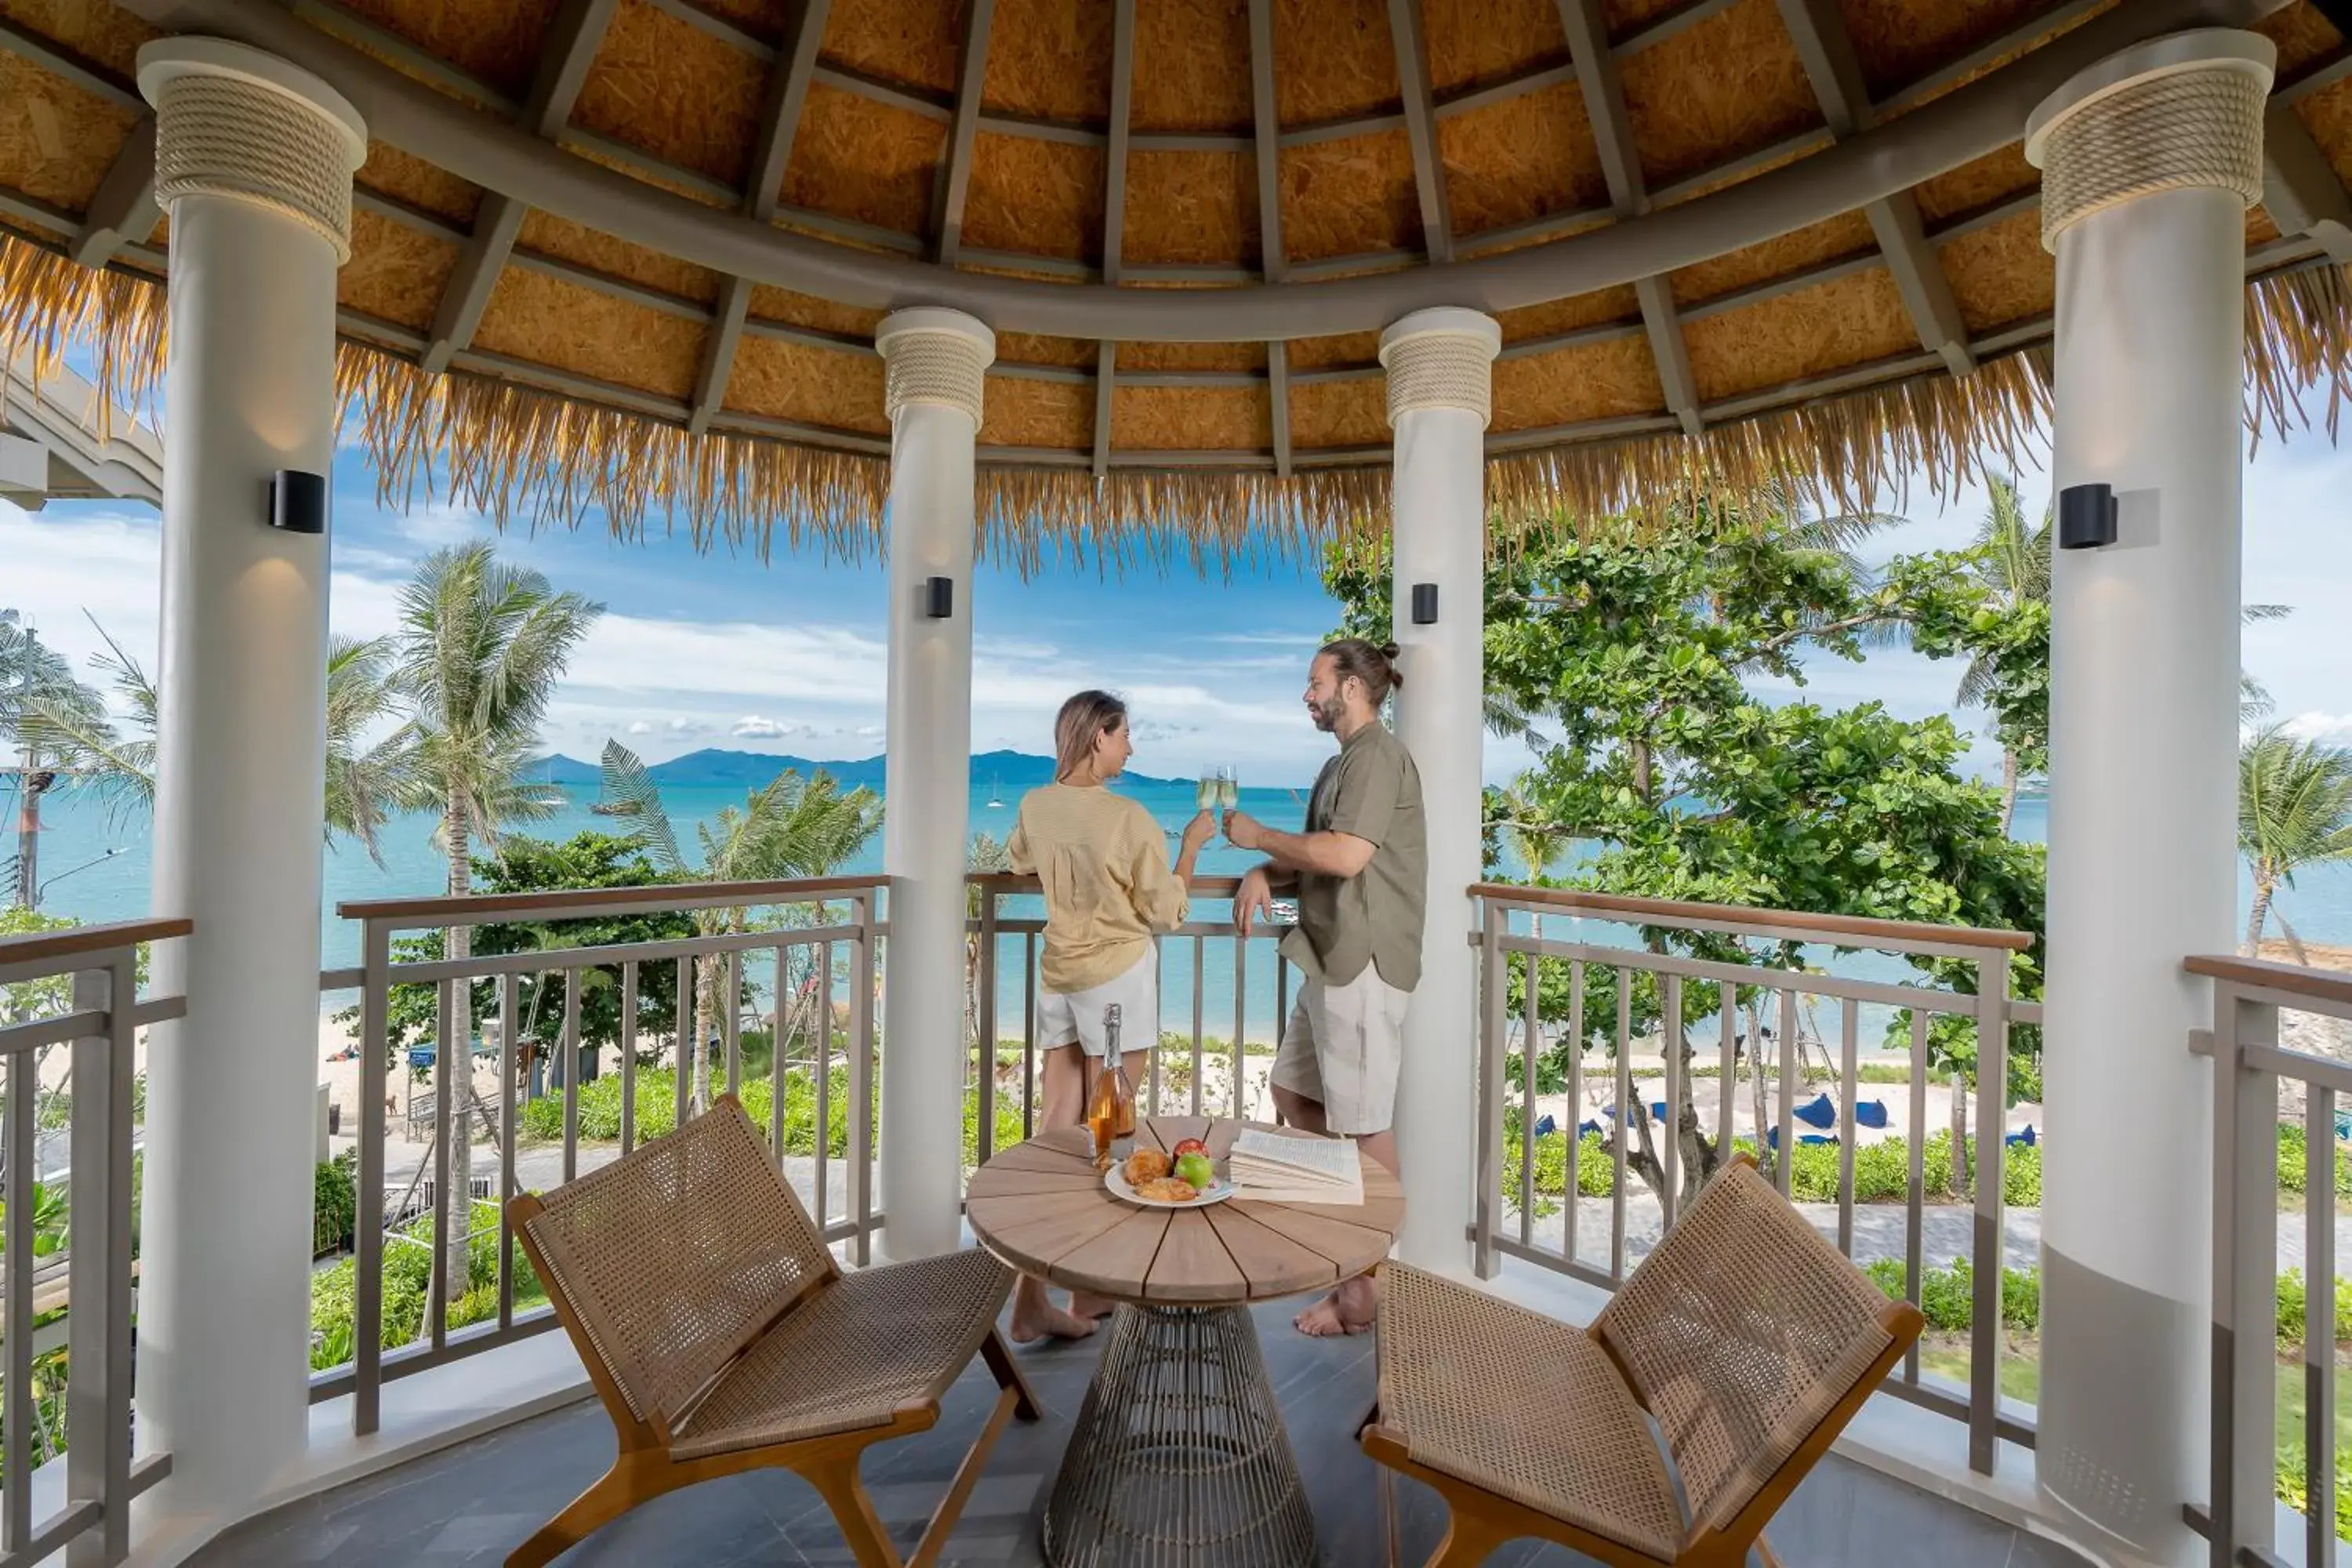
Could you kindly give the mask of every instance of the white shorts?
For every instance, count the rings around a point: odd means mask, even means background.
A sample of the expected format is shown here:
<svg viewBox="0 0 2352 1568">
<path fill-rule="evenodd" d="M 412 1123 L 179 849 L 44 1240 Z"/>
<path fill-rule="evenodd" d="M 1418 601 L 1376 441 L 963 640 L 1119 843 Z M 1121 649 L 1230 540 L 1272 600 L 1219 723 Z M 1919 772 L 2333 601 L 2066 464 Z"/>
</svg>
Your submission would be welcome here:
<svg viewBox="0 0 2352 1568">
<path fill-rule="evenodd" d="M 1402 1032 L 1410 994 L 1388 984 L 1369 962 L 1358 978 L 1340 986 L 1305 979 L 1279 1045 L 1270 1075 L 1270 1083 L 1323 1105 L 1327 1131 L 1360 1137 L 1391 1130 L 1402 1057 Z"/>
<path fill-rule="evenodd" d="M 1038 1040 L 1041 1047 L 1053 1048 L 1078 1043 L 1086 1056 L 1098 1059 L 1106 1054 L 1105 1007 L 1114 1004 L 1120 1006 L 1122 1054 L 1156 1047 L 1158 1025 L 1158 952 L 1155 945 L 1127 972 L 1099 985 L 1068 994 L 1041 991 L 1038 997 Z"/>
</svg>

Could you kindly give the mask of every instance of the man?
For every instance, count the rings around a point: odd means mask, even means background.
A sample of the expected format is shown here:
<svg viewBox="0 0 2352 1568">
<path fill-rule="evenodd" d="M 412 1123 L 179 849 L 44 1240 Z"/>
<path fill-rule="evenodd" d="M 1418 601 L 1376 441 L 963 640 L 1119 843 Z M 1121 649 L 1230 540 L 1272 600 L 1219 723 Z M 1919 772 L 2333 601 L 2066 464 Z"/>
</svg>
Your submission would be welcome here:
<svg viewBox="0 0 2352 1568">
<path fill-rule="evenodd" d="M 1424 812 L 1417 768 L 1404 747 L 1379 721 L 1381 703 L 1402 681 L 1391 664 L 1397 648 L 1346 638 L 1318 651 L 1303 700 L 1317 727 L 1339 739 L 1340 750 L 1318 776 L 1301 835 L 1273 830 L 1235 810 L 1225 815 L 1225 834 L 1235 847 L 1265 852 L 1270 860 L 1244 878 L 1234 902 L 1235 927 L 1246 937 L 1255 917 L 1271 912 L 1270 871 L 1296 874 L 1299 920 L 1281 951 L 1306 976 L 1270 1074 L 1275 1103 L 1285 1122 L 1303 1129 L 1350 1135 L 1364 1154 L 1394 1172 L 1398 1163 L 1391 1128 L 1407 1001 L 1421 972 L 1427 868 Z M 1349 1281 L 1295 1320 L 1300 1331 L 1315 1336 L 1361 1332 L 1372 1326 L 1377 1299 L 1372 1280 L 1365 1276 Z"/>
</svg>

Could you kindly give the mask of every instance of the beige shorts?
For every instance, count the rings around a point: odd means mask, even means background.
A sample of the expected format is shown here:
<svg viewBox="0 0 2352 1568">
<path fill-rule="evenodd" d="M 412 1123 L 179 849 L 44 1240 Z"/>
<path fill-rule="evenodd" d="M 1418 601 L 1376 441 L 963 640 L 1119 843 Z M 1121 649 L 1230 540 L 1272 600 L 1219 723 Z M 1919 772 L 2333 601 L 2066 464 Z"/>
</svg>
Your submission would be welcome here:
<svg viewBox="0 0 2352 1568">
<path fill-rule="evenodd" d="M 1158 951 L 1151 947 L 1129 971 L 1102 984 L 1080 992 L 1065 994 L 1040 991 L 1037 1000 L 1039 1045 L 1048 1048 L 1078 1044 L 1088 1058 L 1100 1058 L 1106 1055 L 1105 1009 L 1114 1004 L 1120 1005 L 1122 1054 L 1147 1049 L 1156 1045 L 1158 1026 Z"/>
<path fill-rule="evenodd" d="M 1270 1075 L 1270 1083 L 1323 1105 L 1327 1131 L 1361 1136 L 1390 1131 L 1401 1066 L 1402 1033 L 1410 994 L 1388 984 L 1370 963 L 1356 979 L 1339 986 L 1305 979 L 1281 1040 Z"/>
</svg>

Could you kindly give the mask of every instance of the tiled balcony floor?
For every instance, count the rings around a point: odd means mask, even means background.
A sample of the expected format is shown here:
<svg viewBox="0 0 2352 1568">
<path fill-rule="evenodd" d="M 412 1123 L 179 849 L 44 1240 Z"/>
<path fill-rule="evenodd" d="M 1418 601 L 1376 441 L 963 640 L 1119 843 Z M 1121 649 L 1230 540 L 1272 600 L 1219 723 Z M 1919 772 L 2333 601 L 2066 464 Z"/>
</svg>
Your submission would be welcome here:
<svg viewBox="0 0 2352 1568">
<path fill-rule="evenodd" d="M 587 1402 L 294 1505 L 235 1530 L 194 1560 L 204 1568 L 282 1568 L 316 1563 L 352 1567 L 493 1565 L 601 1473 L 614 1453 L 611 1425 L 599 1405 Z M 1806 1568 L 2070 1568 L 2083 1561 L 2062 1549 L 1832 1456 L 1798 1491 L 1769 1533 L 1782 1557 Z M 788 1472 L 772 1471 L 716 1481 L 661 1499 L 627 1515 L 560 1560 L 562 1568 L 690 1568 L 848 1563 L 853 1560 L 813 1489 Z M 1309 1341 L 1288 1327 L 1298 1303 L 1275 1302 L 1256 1312 L 1263 1343 L 1318 1521 L 1322 1562 L 1333 1568 L 1372 1568 L 1384 1562 L 1372 1467 L 1351 1439 L 1373 1398 L 1375 1372 L 1371 1340 Z M 1093 1342 L 1016 1352 L 1048 1414 L 1041 1423 L 1010 1425 L 976 1489 L 946 1554 L 950 1567 L 1031 1568 L 1041 1563 L 1038 1515 L 1095 1360 Z M 941 1424 L 925 1436 L 868 1450 L 865 1475 L 881 1517 L 908 1551 L 996 1392 L 978 1365 L 951 1390 Z M 1443 1505 L 1416 1484 L 1399 1484 L 1405 1564 L 1420 1564 L 1444 1531 Z M 1525 1542 L 1496 1554 L 1495 1568 L 1569 1568 L 1588 1559 Z M 1528 1420 L 1567 1419 L 1567 1413 L 1528 1410 Z"/>
</svg>

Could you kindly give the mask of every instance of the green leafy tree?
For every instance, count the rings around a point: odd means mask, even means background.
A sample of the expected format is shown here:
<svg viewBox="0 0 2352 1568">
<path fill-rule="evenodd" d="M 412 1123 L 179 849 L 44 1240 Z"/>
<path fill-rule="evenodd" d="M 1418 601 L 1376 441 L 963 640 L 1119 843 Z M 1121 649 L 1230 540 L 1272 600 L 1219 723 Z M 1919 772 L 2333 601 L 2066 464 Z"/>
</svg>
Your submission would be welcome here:
<svg viewBox="0 0 2352 1568">
<path fill-rule="evenodd" d="M 804 781 L 795 770 L 784 770 L 766 786 L 749 791 L 742 807 L 729 806 L 698 828 L 699 864 L 686 859 L 657 786 L 636 754 L 616 742 L 608 741 L 602 758 L 604 801 L 610 815 L 635 825 L 634 839 L 668 880 L 715 883 L 814 878 L 830 875 L 862 850 L 882 826 L 882 801 L 863 786 L 843 794 L 834 777 L 819 769 Z M 693 1053 L 693 1105 L 698 1111 L 712 1103 L 709 1046 L 729 968 L 725 955 L 713 954 L 698 961 Z M 696 910 L 690 916 L 699 935 L 736 934 L 749 929 L 747 906 Z M 784 998 L 779 997 L 778 1031 L 782 1032 Z"/>
<path fill-rule="evenodd" d="M 2274 723 L 2255 732 L 2242 743 L 2240 760 L 2238 844 L 2252 875 L 2253 893 L 2243 952 L 2257 956 L 2278 889 L 2294 887 L 2296 871 L 2310 866 L 2352 860 L 2352 752 L 2294 737 Z M 2301 942 L 2281 915 L 2278 919 L 2299 962 L 2305 962 Z"/>
<path fill-rule="evenodd" d="M 633 839 L 591 830 L 558 843 L 512 832 L 502 837 L 494 856 L 476 856 L 471 872 L 478 891 L 494 894 L 652 886 L 667 881 Z M 693 934 L 692 921 L 683 913 L 666 911 L 551 921 L 489 924 L 473 929 L 472 951 L 482 955 L 556 951 L 566 948 L 672 942 Z M 531 1054 L 552 1060 L 561 1041 L 569 975 L 551 972 L 523 976 L 518 983 L 518 1073 L 528 1074 Z M 582 971 L 579 1028 L 582 1046 L 594 1049 L 618 1045 L 622 1037 L 620 971 L 614 965 Z M 425 984 L 394 986 L 387 1010 L 387 1043 L 394 1055 L 434 1039 L 437 1025 L 436 988 Z M 655 1040 L 675 1032 L 677 966 L 659 963 L 639 966 L 637 1034 L 640 1040 Z M 445 956 L 441 932 L 428 931 L 394 943 L 395 963 L 435 962 Z M 471 985 L 471 1021 L 477 1028 L 500 1014 L 496 982 L 483 981 Z M 361 1013 L 355 1007 L 337 1015 L 338 1021 L 356 1029 Z"/>
<path fill-rule="evenodd" d="M 438 551 L 425 560 L 401 594 L 393 681 L 414 710 L 416 778 L 441 816 L 434 837 L 447 858 L 446 892 L 457 897 L 470 892 L 471 851 L 477 844 L 494 849 L 507 823 L 542 818 L 559 808 L 561 795 L 525 781 L 549 701 L 573 649 L 601 616 L 603 607 L 574 593 L 556 593 L 541 573 L 499 563 L 489 544 L 478 542 Z M 455 1193 L 470 1191 L 471 1072 L 460 1069 L 449 1077 L 459 1103 L 451 1106 L 450 1181 Z M 467 1286 L 465 1226 L 453 1226 L 442 1273 L 445 1291 L 455 1300 Z M 446 950 L 453 959 L 469 956 L 469 930 L 455 926 L 446 934 Z M 469 1065 L 469 1042 L 461 1023 L 448 1031 L 446 1047 Z M 444 994 L 454 1025 L 457 987 L 453 984 Z"/>
<path fill-rule="evenodd" d="M 2041 930 L 2042 852 L 2002 833 L 1998 795 L 1960 776 L 1963 739 L 1948 720 L 1902 721 L 1874 703 L 1842 710 L 1767 699 L 1750 685 L 1764 677 L 1802 687 L 1811 659 L 1860 659 L 1870 646 L 1928 625 L 1946 629 L 1969 622 L 1987 598 L 1981 586 L 1950 574 L 1868 573 L 1853 550 L 1884 520 L 1799 518 L 1777 496 L 1748 507 L 1690 510 L 1654 534 L 1604 521 L 1496 562 L 1487 574 L 1486 681 L 1519 710 L 1559 735 L 1527 773 L 1489 800 L 1490 843 L 1508 833 L 1594 843 L 1566 881 L 1603 892 L 1891 919 Z M 1385 636 L 1390 604 L 1384 561 L 1335 562 L 1327 581 L 1346 609 L 1346 632 Z M 1801 950 L 1683 931 L 1644 931 L 1651 951 L 1795 966 Z M 1685 1100 L 1673 1110 L 1685 1187 L 1694 1191 L 1727 1155 L 1700 1128 L 1684 1075 Z M 1588 1006 L 1586 1038 L 1566 1042 L 1537 1069 L 1557 1079 L 1567 1052 L 1614 1041 L 1614 1006 Z M 1690 985 L 1665 1033 L 1689 1060 L 1688 1025 L 1715 1008 L 1715 987 Z M 1633 1167 L 1654 1188 L 1664 1180 L 1646 1108 L 1634 1105 Z M 1656 986 L 1644 975 L 1630 985 L 1635 1030 L 1660 1023 Z M 1553 1020 L 1567 1016 L 1566 978 L 1547 976 L 1538 1010 Z M 1747 1052 L 1759 1037 L 1759 995 L 1742 989 Z M 1966 991 L 1974 976 L 1924 958 L 1912 961 Z M 2038 990 L 2037 961 L 2019 963 L 2018 989 Z M 1587 979 L 1604 996 L 1616 976 L 1596 969 Z M 1965 1043 L 1942 1037 L 1938 1049 L 1956 1063 Z M 2020 1030 L 2021 1065 L 2037 1044 Z"/>
</svg>

